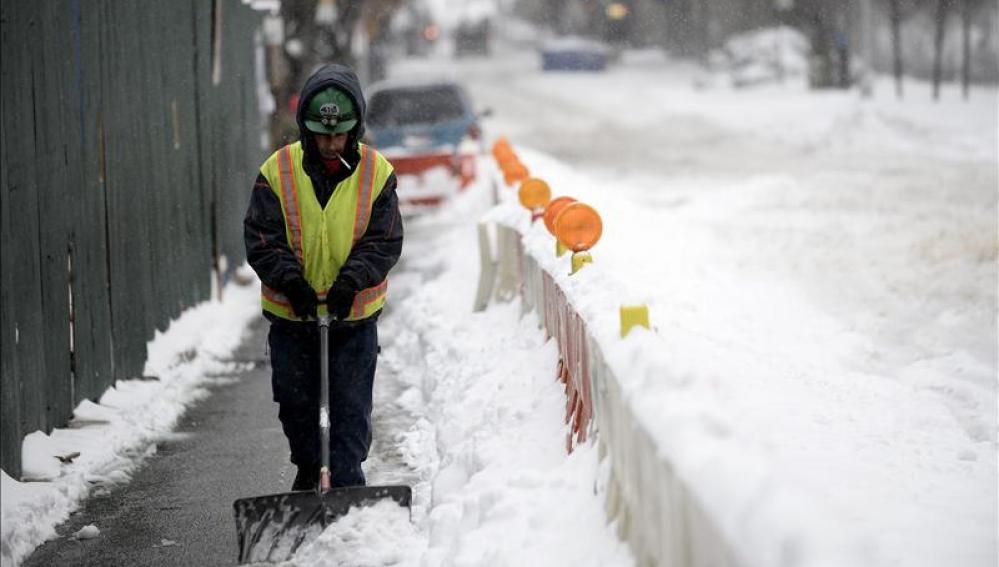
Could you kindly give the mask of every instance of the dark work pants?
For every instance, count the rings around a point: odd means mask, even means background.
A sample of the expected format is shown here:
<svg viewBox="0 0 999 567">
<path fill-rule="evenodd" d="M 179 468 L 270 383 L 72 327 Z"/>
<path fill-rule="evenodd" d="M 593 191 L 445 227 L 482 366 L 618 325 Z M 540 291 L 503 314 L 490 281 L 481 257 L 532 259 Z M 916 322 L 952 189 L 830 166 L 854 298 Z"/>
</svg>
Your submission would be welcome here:
<svg viewBox="0 0 999 567">
<path fill-rule="evenodd" d="M 374 320 L 348 326 L 330 325 L 330 387 L 331 441 L 330 446 L 332 487 L 365 485 L 361 464 L 367 457 L 372 438 L 371 427 L 372 393 L 378 347 L 376 322 Z M 269 336 L 274 401 L 279 404 L 279 417 L 291 451 L 291 462 L 299 466 L 320 468 L 319 399 L 320 395 L 319 332 L 317 324 L 274 321 L 271 325 Z"/>
</svg>

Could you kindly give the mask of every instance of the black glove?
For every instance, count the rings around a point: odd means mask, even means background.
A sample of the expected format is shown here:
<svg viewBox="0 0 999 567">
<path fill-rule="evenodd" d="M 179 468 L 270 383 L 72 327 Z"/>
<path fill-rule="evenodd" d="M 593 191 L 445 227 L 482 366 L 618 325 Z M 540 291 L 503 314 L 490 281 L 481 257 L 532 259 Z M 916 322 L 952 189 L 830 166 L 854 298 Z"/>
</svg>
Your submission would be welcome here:
<svg viewBox="0 0 999 567">
<path fill-rule="evenodd" d="M 341 279 L 338 279 L 329 290 L 326 297 L 327 307 L 329 314 L 337 320 L 345 320 L 349 315 L 356 293 L 349 284 Z"/>
<path fill-rule="evenodd" d="M 299 276 L 294 276 L 285 286 L 285 293 L 288 298 L 294 312 L 296 316 L 302 319 L 311 318 L 315 318 L 317 314 L 318 297 L 312 287 L 304 279 Z"/>
</svg>

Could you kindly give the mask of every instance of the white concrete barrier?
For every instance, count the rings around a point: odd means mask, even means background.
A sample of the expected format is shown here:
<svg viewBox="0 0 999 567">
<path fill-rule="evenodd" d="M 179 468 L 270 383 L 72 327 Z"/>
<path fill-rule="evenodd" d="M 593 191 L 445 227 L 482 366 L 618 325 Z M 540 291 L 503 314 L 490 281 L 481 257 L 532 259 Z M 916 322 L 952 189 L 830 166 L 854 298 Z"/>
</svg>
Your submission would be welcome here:
<svg viewBox="0 0 999 567">
<path fill-rule="evenodd" d="M 677 476 L 668 460 L 662 458 L 652 437 L 632 415 L 615 372 L 606 362 L 596 340 L 588 333 L 585 321 L 572 307 L 554 279 L 531 254 L 525 252 L 518 228 L 501 223 L 495 223 L 497 261 L 484 252 L 480 290 L 493 288 L 492 282 L 483 282 L 498 276 L 493 300 L 508 301 L 518 292 L 526 312 L 534 312 L 542 329 L 557 341 L 561 360 L 558 372 L 566 385 L 567 399 L 566 421 L 570 425 L 565 447 L 570 451 L 576 443 L 585 442 L 595 434 L 601 457 L 609 458 L 610 470 L 605 493 L 608 519 L 617 521 L 620 537 L 629 543 L 640 565 L 724 567 L 737 565 L 730 548 L 707 514 Z M 480 236 L 490 234 L 484 222 L 480 227 Z M 480 250 L 485 251 L 493 247 L 480 244 Z M 486 305 L 477 299 L 477 307 Z"/>
<path fill-rule="evenodd" d="M 608 521 L 616 521 L 620 536 L 629 544 L 639 564 L 672 567 L 857 567 L 875 564 L 869 543 L 830 510 L 819 510 L 810 494 L 776 483 L 772 461 L 741 436 L 738 425 L 725 415 L 710 394 L 704 396 L 705 381 L 691 387 L 664 355 L 659 335 L 642 329 L 621 340 L 607 314 L 621 306 L 592 292 L 596 288 L 614 297 L 623 286 L 611 274 L 599 271 L 599 262 L 570 277 L 567 257 L 555 258 L 554 241 L 530 223 L 530 212 L 519 207 L 513 190 L 495 173 L 494 186 L 500 187 L 499 204 L 483 217 L 483 235 L 495 230 L 495 257 L 483 257 L 483 277 L 496 278 L 492 300 L 507 301 L 519 294 L 525 313 L 534 312 L 542 329 L 557 342 L 560 359 L 558 374 L 566 389 L 567 450 L 595 438 L 603 464 L 609 468 L 605 486 L 599 487 L 605 496 Z"/>
</svg>

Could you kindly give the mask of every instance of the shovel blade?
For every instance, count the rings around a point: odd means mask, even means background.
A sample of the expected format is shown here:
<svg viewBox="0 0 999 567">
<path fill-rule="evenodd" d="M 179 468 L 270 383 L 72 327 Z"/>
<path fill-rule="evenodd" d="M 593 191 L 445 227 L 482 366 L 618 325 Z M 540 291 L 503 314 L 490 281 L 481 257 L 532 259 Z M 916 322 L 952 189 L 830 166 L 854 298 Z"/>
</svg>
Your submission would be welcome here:
<svg viewBox="0 0 999 567">
<path fill-rule="evenodd" d="M 289 560 L 304 543 L 313 540 L 330 524 L 354 507 L 369 505 L 388 498 L 406 508 L 410 508 L 412 496 L 410 486 L 359 486 L 333 489 L 321 495 L 315 491 L 304 491 L 283 493 L 239 499 L 234 502 L 234 511 L 237 530 L 238 554 L 238 563 L 277 562 Z"/>
</svg>

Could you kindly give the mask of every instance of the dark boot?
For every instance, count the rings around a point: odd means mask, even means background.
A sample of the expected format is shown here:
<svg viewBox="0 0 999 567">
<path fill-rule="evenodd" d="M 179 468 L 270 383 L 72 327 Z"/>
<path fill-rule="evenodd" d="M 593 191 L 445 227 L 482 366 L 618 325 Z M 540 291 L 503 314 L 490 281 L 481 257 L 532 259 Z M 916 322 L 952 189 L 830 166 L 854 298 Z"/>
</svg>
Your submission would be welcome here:
<svg viewBox="0 0 999 567">
<path fill-rule="evenodd" d="M 316 465 L 303 466 L 299 465 L 297 473 L 291 491 L 316 490 L 319 479 L 319 467 Z"/>
</svg>

